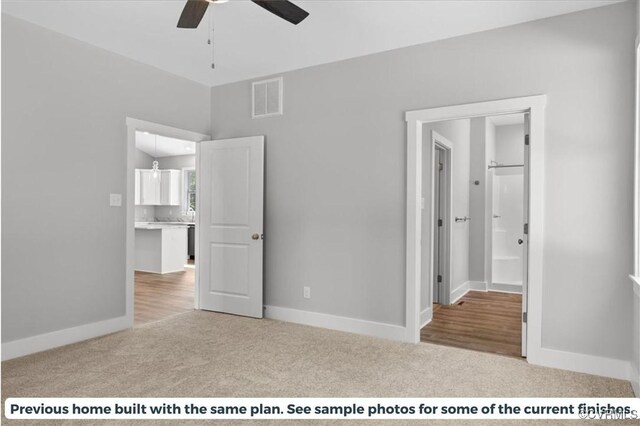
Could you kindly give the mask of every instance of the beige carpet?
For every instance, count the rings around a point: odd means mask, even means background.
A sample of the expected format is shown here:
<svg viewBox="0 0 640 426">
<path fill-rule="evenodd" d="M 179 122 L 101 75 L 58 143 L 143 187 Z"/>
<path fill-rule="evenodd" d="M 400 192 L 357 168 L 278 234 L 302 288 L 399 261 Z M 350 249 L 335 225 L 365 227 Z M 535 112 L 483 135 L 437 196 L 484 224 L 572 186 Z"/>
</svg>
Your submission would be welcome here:
<svg viewBox="0 0 640 426">
<path fill-rule="evenodd" d="M 161 397 L 472 397 L 629 397 L 633 394 L 629 382 L 529 365 L 523 360 L 428 344 L 407 344 L 271 320 L 258 320 L 209 312 L 195 311 L 127 331 L 2 363 L 2 397 L 59 397 L 132 397 L 136 396 Z M 21 420 L 15 424 L 29 424 Z"/>
</svg>

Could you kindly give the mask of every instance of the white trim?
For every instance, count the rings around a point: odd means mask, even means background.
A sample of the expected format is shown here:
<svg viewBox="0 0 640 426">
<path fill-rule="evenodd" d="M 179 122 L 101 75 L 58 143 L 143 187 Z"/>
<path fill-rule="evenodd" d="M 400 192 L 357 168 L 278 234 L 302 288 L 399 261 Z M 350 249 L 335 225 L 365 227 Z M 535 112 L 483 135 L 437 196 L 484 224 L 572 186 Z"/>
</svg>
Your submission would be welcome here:
<svg viewBox="0 0 640 426">
<path fill-rule="evenodd" d="M 487 286 L 486 282 L 480 281 L 466 281 L 452 291 L 451 296 L 451 304 L 455 304 L 456 302 L 470 291 L 476 291 L 487 292 Z"/>
<path fill-rule="evenodd" d="M 264 310 L 264 314 L 265 318 L 324 328 L 341 331 L 400 341 L 404 341 L 405 330 L 402 326 L 370 321 L 326 314 L 281 307 L 265 305 Z"/>
<path fill-rule="evenodd" d="M 178 139 L 196 142 L 200 142 L 212 139 L 209 135 L 128 117 L 126 121 L 127 131 L 127 158 L 126 181 L 127 187 L 125 200 L 127 208 L 126 215 L 126 311 L 129 327 L 133 327 L 134 321 L 134 277 L 135 255 L 135 182 L 134 178 L 135 162 L 135 131 L 142 131 Z M 194 308 L 199 310 L 199 260 L 197 244 L 197 231 L 196 234 L 195 284 L 194 293 Z M 196 144 L 196 173 L 198 169 L 199 144 Z M 199 230 L 199 218 L 196 207 L 195 226 Z M 198 184 L 195 192 L 199 190 Z M 196 203 L 198 198 L 198 194 L 196 194 Z M 196 176 L 196 183 L 199 178 Z"/>
<path fill-rule="evenodd" d="M 544 110 L 546 103 L 546 95 L 533 96 L 419 110 L 407 112 L 405 116 L 407 123 L 407 153 L 406 242 L 405 341 L 416 343 L 420 340 L 420 324 L 421 232 L 422 212 L 421 208 L 422 190 L 422 127 L 424 123 L 511 113 L 520 113 L 529 112 L 531 117 L 530 144 L 530 190 L 529 195 L 530 205 L 529 228 L 529 269 L 527 341 L 527 349 L 533 352 L 541 350 L 542 336 L 542 286 L 544 209 Z"/>
<path fill-rule="evenodd" d="M 539 349 L 537 347 L 535 351 L 528 350 L 527 361 L 533 364 L 548 367 L 601 376 L 613 378 L 628 381 L 632 370 L 631 363 L 627 360 L 622 360 L 595 356 L 577 353 L 545 348 Z"/>
<path fill-rule="evenodd" d="M 478 291 L 487 292 L 488 290 L 487 282 L 481 281 L 469 281 L 469 287 L 470 291 Z"/>
<path fill-rule="evenodd" d="M 631 277 L 634 293 L 639 296 L 640 296 L 640 277 L 632 276 L 634 275 L 629 275 L 630 279 Z"/>
<path fill-rule="evenodd" d="M 470 291 L 470 282 L 466 281 L 453 290 L 451 292 L 451 300 L 450 304 L 452 305 L 454 304 L 461 298 Z"/>
<path fill-rule="evenodd" d="M 126 315 L 120 317 L 78 326 L 17 340 L 8 342 L 2 343 L 2 361 L 11 359 L 47 350 L 66 345 L 101 336 L 128 329 L 130 328 L 130 322 Z"/>
<path fill-rule="evenodd" d="M 156 270 L 152 270 L 138 269 L 136 270 L 140 272 L 151 273 L 161 275 L 179 272 L 184 272 L 184 268 L 191 265 L 185 265 L 184 264 L 183 269 L 170 270 L 159 272 Z"/>
<path fill-rule="evenodd" d="M 433 311 L 432 306 L 430 306 L 421 311 L 420 320 L 421 324 L 421 328 L 422 328 L 430 322 L 433 318 Z"/>
<path fill-rule="evenodd" d="M 635 276 L 640 276 L 640 35 L 636 38 L 635 67 L 636 76 L 635 83 L 635 114 L 634 137 L 635 141 L 634 148 L 635 163 L 634 172 L 634 258 L 633 272 Z M 640 11 L 640 2 L 636 2 L 636 6 Z"/>
<path fill-rule="evenodd" d="M 522 290 L 523 288 L 522 284 L 499 283 L 493 282 L 489 287 L 489 291 L 505 293 L 509 293 L 522 294 Z"/>
</svg>

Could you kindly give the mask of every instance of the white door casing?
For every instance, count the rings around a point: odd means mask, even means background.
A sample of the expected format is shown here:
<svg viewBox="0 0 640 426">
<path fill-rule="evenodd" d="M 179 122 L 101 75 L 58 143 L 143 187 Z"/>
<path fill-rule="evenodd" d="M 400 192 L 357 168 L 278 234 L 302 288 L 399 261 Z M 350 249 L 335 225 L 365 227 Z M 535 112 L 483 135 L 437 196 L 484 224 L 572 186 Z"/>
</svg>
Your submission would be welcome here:
<svg viewBox="0 0 640 426">
<path fill-rule="evenodd" d="M 198 188 L 197 210 L 199 217 L 198 239 L 199 251 L 199 305 L 201 309 L 228 313 L 259 318 L 263 318 L 263 205 L 264 183 L 264 136 L 238 138 L 200 142 L 198 152 Z"/>
<path fill-rule="evenodd" d="M 527 293 L 526 310 L 527 314 L 526 333 L 526 355 L 529 362 L 542 365 L 549 364 L 549 359 L 555 355 L 549 350 L 542 347 L 542 293 L 544 214 L 544 131 L 546 95 L 530 96 L 409 111 L 405 114 L 407 125 L 407 196 L 406 247 L 405 336 L 405 341 L 416 343 L 420 342 L 420 310 L 421 244 L 420 240 L 422 212 L 420 207 L 422 194 L 422 128 L 425 123 L 502 114 L 529 113 L 530 144 L 528 151 L 528 190 L 529 200 L 528 210 L 529 232 L 527 236 Z"/>
<path fill-rule="evenodd" d="M 524 114 L 524 139 L 522 142 L 524 145 L 524 166 L 523 199 L 524 203 L 523 208 L 523 228 L 522 238 L 523 242 L 522 249 L 523 268 L 522 275 L 522 322 L 521 326 L 522 330 L 521 339 L 521 356 L 527 357 L 527 324 L 525 319 L 528 315 L 527 311 L 528 307 L 528 284 L 529 234 L 529 210 L 530 170 L 530 154 L 529 150 L 530 128 L 530 115 L 528 112 Z"/>
</svg>

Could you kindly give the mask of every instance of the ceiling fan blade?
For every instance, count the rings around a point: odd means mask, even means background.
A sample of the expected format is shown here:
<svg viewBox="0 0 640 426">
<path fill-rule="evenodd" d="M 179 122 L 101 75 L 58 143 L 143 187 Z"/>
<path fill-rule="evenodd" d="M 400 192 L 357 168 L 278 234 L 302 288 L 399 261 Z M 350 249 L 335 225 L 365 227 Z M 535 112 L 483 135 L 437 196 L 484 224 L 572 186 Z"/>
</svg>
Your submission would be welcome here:
<svg viewBox="0 0 640 426">
<path fill-rule="evenodd" d="M 205 0 L 188 0 L 182 12 L 177 25 L 178 28 L 197 28 L 207 10 L 209 2 Z"/>
<path fill-rule="evenodd" d="M 305 19 L 309 14 L 309 13 L 287 0 L 251 0 L 255 3 L 272 13 L 296 25 Z"/>
</svg>

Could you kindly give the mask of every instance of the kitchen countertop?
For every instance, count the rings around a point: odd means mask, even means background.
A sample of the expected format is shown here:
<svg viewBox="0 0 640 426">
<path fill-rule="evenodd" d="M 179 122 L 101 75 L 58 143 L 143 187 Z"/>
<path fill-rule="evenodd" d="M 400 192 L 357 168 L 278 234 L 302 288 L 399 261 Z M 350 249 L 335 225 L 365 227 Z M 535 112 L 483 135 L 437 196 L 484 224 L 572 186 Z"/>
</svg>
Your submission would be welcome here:
<svg viewBox="0 0 640 426">
<path fill-rule="evenodd" d="M 173 222 L 135 222 L 135 229 L 153 230 L 160 229 L 185 228 L 187 228 L 191 223 Z"/>
</svg>

